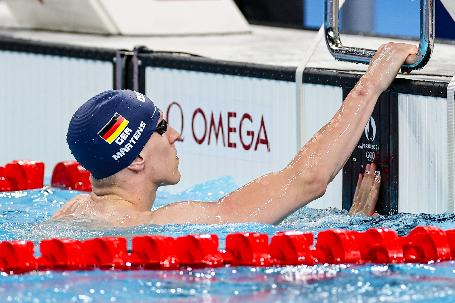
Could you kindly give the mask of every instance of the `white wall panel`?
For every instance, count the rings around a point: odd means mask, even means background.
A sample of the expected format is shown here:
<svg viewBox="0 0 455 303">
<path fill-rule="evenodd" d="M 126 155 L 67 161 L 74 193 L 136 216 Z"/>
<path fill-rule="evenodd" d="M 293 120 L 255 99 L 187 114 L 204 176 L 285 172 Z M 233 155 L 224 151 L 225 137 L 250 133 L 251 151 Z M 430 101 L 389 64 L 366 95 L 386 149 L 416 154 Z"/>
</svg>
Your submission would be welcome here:
<svg viewBox="0 0 455 303">
<path fill-rule="evenodd" d="M 447 100 L 442 98 L 427 97 L 401 94 L 398 98 L 399 106 L 399 203 L 399 212 L 423 213 L 441 213 L 450 210 L 448 195 L 448 168 L 447 119 Z"/>
<path fill-rule="evenodd" d="M 295 87 L 293 82 L 277 81 L 218 74 L 150 67 L 146 71 L 146 92 L 165 113 L 171 102 L 177 102 L 183 110 L 183 142 L 178 143 L 177 148 L 181 159 L 180 164 L 183 178 L 180 184 L 172 189 L 176 190 L 220 176 L 233 176 L 239 185 L 268 172 L 280 170 L 291 160 L 297 150 L 296 141 L 296 126 Z M 212 112 L 217 123 L 221 114 L 224 132 L 224 145 L 221 140 L 221 134 L 217 145 L 212 131 L 209 144 L 207 130 L 205 140 L 199 145 L 193 135 L 193 128 L 197 139 L 202 139 L 205 128 L 199 108 L 205 113 L 208 130 Z M 254 135 L 253 146 L 248 150 L 242 147 L 239 128 L 244 114 L 250 114 L 252 122 L 248 120 L 243 120 L 242 136 L 244 143 L 249 144 L 251 140 L 246 131 Z M 181 128 L 181 118 L 176 106 L 171 106 L 170 122 L 179 132 Z M 266 131 L 270 152 L 265 144 L 259 144 L 255 150 L 258 134 L 264 140 Z M 231 132 L 230 142 L 236 144 L 235 148 L 228 146 L 227 129 L 229 119 L 231 128 L 236 128 Z M 235 113 L 236 117 L 228 118 L 228 112 Z M 192 118 L 196 111 L 194 127 Z M 264 126 L 261 130 L 261 118 L 264 122 Z"/>
<path fill-rule="evenodd" d="M 331 119 L 342 104 L 343 96 L 342 87 L 311 84 L 305 84 L 304 89 L 303 127 L 303 141 L 306 142 L 323 126 Z M 311 203 L 310 206 L 316 208 L 322 208 L 333 207 L 341 209 L 342 207 L 342 170 L 329 185 L 324 196 Z"/>
<path fill-rule="evenodd" d="M 66 133 L 69 120 L 77 107 L 89 98 L 103 90 L 112 88 L 113 70 L 113 63 L 106 62 L 42 55 L 0 51 L 0 124 L 2 148 L 0 154 L 0 166 L 14 159 L 27 159 L 44 161 L 46 165 L 46 175 L 50 175 L 55 163 L 62 160 L 73 159 L 66 144 Z"/>
</svg>

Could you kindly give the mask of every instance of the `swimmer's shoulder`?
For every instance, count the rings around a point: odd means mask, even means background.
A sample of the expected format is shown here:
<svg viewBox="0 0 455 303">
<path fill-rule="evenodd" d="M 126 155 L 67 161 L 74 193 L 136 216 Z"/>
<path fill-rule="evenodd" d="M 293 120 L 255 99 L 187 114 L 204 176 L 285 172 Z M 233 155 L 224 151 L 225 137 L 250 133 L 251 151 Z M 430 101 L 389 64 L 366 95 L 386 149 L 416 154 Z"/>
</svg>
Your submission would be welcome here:
<svg viewBox="0 0 455 303">
<path fill-rule="evenodd" d="M 78 209 L 81 204 L 86 204 L 91 202 L 91 199 L 89 194 L 82 194 L 78 196 L 77 196 L 63 205 L 62 208 L 57 211 L 52 217 L 52 219 L 58 219 L 66 216 L 75 214 L 76 209 Z"/>
</svg>

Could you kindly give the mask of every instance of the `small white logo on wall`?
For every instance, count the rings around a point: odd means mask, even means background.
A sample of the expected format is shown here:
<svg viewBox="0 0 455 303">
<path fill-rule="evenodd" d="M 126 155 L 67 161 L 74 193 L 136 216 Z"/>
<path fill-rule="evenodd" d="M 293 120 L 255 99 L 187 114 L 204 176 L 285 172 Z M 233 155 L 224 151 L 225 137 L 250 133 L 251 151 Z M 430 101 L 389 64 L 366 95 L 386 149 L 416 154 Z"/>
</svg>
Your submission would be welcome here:
<svg viewBox="0 0 455 303">
<path fill-rule="evenodd" d="M 370 118 L 368 122 L 365 127 L 365 135 L 368 140 L 373 141 L 375 140 L 376 134 L 376 125 L 375 121 L 373 117 L 370 117 Z"/>
<path fill-rule="evenodd" d="M 373 162 L 375 160 L 376 154 L 374 151 L 367 151 L 365 154 L 366 158 L 368 161 L 369 162 Z"/>
</svg>

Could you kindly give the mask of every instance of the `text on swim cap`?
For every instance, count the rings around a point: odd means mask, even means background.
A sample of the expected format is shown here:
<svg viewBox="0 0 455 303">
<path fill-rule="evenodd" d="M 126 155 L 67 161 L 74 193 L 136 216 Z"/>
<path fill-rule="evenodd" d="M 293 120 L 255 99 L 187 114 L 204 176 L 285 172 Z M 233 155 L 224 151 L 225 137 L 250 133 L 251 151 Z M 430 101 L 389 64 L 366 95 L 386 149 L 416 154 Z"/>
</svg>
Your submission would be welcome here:
<svg viewBox="0 0 455 303">
<path fill-rule="evenodd" d="M 145 122 L 141 121 L 139 126 L 138 128 L 125 146 L 121 147 L 120 150 L 113 155 L 112 156 L 114 160 L 119 160 L 129 152 L 137 142 L 137 141 L 141 136 L 147 124 Z M 128 138 L 132 131 L 132 130 L 128 128 L 124 130 L 124 131 L 117 139 L 115 142 L 120 145 L 122 145 Z M 119 140 L 119 142 L 116 141 Z"/>
<path fill-rule="evenodd" d="M 134 93 L 135 93 L 137 99 L 142 102 L 145 102 L 146 100 L 144 95 L 140 93 L 135 91 Z"/>
<path fill-rule="evenodd" d="M 127 127 L 115 140 L 115 143 L 119 144 L 117 145 L 122 145 L 124 142 L 128 137 L 131 133 L 132 131 L 131 129 Z"/>
</svg>

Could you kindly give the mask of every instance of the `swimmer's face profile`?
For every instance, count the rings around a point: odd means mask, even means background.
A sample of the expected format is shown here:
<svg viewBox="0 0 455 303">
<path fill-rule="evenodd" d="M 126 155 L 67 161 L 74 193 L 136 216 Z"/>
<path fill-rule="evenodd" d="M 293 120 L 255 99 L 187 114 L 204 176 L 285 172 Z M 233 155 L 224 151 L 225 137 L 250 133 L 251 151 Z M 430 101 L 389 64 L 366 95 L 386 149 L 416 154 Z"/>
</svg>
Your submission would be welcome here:
<svg viewBox="0 0 455 303">
<path fill-rule="evenodd" d="M 160 111 L 160 117 L 157 123 L 157 128 L 144 147 L 139 156 L 143 158 L 147 164 L 146 169 L 149 180 L 155 184 L 166 185 L 172 185 L 179 182 L 181 175 L 178 167 L 179 161 L 176 150 L 175 143 L 180 136 L 176 130 L 167 124 L 167 122 L 163 119 L 163 115 Z"/>
</svg>

